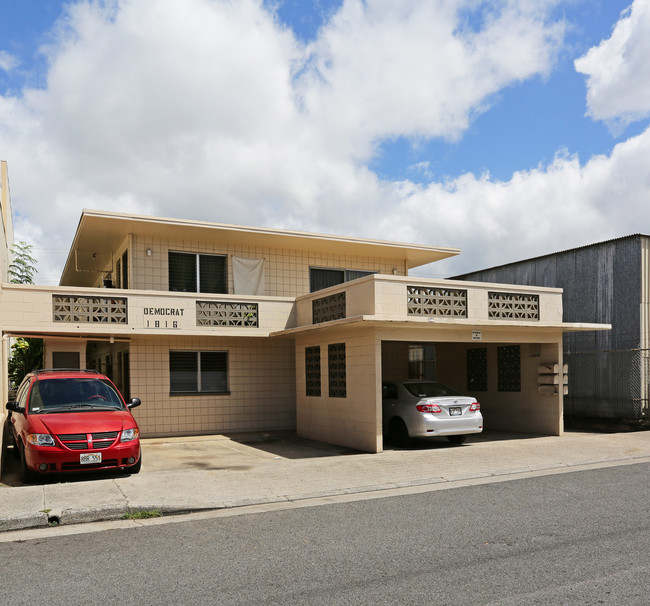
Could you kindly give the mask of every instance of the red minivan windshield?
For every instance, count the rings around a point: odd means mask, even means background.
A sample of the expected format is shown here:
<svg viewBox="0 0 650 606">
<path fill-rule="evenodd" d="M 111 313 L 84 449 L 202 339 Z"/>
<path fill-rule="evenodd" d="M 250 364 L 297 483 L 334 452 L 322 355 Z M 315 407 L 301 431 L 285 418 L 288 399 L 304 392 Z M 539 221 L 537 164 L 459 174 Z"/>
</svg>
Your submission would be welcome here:
<svg viewBox="0 0 650 606">
<path fill-rule="evenodd" d="M 124 405 L 119 395 L 112 386 L 102 380 L 93 378 L 84 379 L 76 378 L 43 379 L 34 382 L 29 400 L 29 412 L 39 414 L 74 411 L 123 409 Z"/>
</svg>

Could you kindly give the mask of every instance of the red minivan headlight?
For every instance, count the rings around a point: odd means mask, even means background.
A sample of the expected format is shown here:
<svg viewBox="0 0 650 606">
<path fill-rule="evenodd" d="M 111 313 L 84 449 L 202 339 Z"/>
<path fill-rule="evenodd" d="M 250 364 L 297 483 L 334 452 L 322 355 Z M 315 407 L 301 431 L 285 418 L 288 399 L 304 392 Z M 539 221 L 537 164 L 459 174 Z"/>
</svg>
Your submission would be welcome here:
<svg viewBox="0 0 650 606">
<path fill-rule="evenodd" d="M 28 434 L 27 439 L 28 443 L 33 445 L 40 446 L 56 446 L 53 437 L 49 434 Z"/>
<path fill-rule="evenodd" d="M 138 428 L 127 429 L 123 430 L 120 440 L 122 442 L 129 442 L 135 440 L 139 437 L 139 432 Z"/>
</svg>

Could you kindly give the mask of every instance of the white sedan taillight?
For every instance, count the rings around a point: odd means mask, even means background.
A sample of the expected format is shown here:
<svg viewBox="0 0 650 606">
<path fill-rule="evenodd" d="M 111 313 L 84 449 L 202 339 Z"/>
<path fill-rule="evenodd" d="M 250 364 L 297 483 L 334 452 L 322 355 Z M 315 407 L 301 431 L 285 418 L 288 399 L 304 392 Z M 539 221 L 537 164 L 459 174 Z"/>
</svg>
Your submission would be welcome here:
<svg viewBox="0 0 650 606">
<path fill-rule="evenodd" d="M 476 403 L 471 404 L 469 410 L 472 411 L 476 411 L 480 410 L 480 405 L 477 401 Z"/>
<path fill-rule="evenodd" d="M 441 413 L 442 411 L 439 405 L 435 404 L 419 404 L 415 406 L 419 412 L 428 413 Z"/>
</svg>

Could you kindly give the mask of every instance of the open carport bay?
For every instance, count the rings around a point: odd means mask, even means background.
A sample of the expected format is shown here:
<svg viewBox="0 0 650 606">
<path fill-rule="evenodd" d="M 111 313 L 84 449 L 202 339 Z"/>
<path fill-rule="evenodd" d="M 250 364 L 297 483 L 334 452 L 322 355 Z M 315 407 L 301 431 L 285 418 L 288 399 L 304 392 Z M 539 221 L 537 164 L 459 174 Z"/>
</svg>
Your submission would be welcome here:
<svg viewBox="0 0 650 606">
<path fill-rule="evenodd" d="M 563 430 L 561 393 L 547 394 L 548 389 L 539 390 L 539 366 L 556 365 L 560 354 L 558 343 L 475 343 L 382 341 L 382 381 L 404 380 L 408 378 L 438 380 L 448 385 L 464 395 L 473 396 L 480 402 L 486 430 L 522 432 L 547 435 L 560 435 Z"/>
</svg>

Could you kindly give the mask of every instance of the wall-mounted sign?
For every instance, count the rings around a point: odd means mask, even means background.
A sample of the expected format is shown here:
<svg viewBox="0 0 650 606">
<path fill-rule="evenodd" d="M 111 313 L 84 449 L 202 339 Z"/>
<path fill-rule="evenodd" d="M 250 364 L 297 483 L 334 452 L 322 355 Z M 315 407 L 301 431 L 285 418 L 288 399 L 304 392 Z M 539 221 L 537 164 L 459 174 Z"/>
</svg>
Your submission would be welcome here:
<svg viewBox="0 0 650 606">
<path fill-rule="evenodd" d="M 168 307 L 145 307 L 143 309 L 145 328 L 179 328 L 179 318 L 184 317 L 185 310 L 182 308 Z"/>
<path fill-rule="evenodd" d="M 478 330 L 473 330 L 472 333 L 472 341 L 481 341 L 482 339 L 482 331 Z"/>
</svg>

